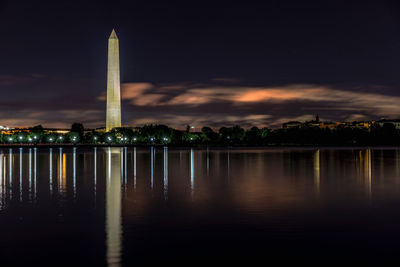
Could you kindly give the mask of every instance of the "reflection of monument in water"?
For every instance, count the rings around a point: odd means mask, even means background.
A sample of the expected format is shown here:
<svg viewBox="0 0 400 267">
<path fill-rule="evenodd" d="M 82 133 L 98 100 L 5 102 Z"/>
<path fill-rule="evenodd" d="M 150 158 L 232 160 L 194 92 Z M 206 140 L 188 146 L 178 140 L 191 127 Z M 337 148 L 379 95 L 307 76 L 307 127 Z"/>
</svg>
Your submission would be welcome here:
<svg viewBox="0 0 400 267">
<path fill-rule="evenodd" d="M 113 28 L 111 35 L 108 40 L 108 57 L 107 80 L 107 96 L 106 119 L 106 131 L 110 131 L 112 129 L 116 127 L 121 127 L 121 112 L 120 89 L 120 77 L 119 54 L 119 40 Z"/>
<path fill-rule="evenodd" d="M 107 152 L 106 161 L 106 235 L 107 257 L 108 266 L 120 266 L 121 246 L 121 235 L 122 231 L 121 220 L 121 171 L 121 150 L 118 148 L 109 148 Z"/>
</svg>

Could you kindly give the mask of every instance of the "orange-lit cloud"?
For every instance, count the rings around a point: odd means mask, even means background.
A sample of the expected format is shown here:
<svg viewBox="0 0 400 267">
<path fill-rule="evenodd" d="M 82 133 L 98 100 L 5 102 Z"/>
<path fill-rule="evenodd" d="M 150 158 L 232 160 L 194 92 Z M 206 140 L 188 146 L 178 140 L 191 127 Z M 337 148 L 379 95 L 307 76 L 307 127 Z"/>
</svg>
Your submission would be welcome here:
<svg viewBox="0 0 400 267">
<path fill-rule="evenodd" d="M 142 106 L 151 106 L 155 104 L 155 103 L 159 103 L 159 101 L 165 96 L 162 94 L 144 94 L 139 97 L 135 97 L 130 103 L 135 105 Z"/>
<path fill-rule="evenodd" d="M 374 110 L 377 114 L 389 116 L 391 115 L 400 114 L 400 97 L 375 93 L 358 92 L 341 90 L 328 86 L 306 85 L 289 85 L 274 87 L 254 87 L 232 86 L 205 86 L 194 88 L 190 86 L 185 87 L 181 87 L 181 92 L 172 96 L 169 93 L 163 86 L 155 87 L 145 83 L 134 86 L 130 84 L 129 98 L 132 104 L 137 105 L 155 106 L 182 105 L 195 106 L 213 103 L 229 102 L 235 105 L 244 105 L 252 103 L 286 103 L 302 101 L 324 103 L 322 102 L 336 103 L 336 107 L 342 110 L 363 109 Z"/>
<path fill-rule="evenodd" d="M 328 85 L 299 84 L 264 87 L 230 85 L 200 84 L 185 84 L 149 86 L 133 95 L 127 104 L 136 110 L 145 110 L 145 116 L 130 121 L 137 124 L 154 123 L 161 123 L 175 125 L 193 124 L 200 125 L 226 125 L 239 124 L 263 126 L 278 126 L 285 122 L 292 120 L 304 121 L 313 119 L 319 113 L 323 119 L 335 120 L 377 119 L 377 116 L 396 117 L 400 114 L 399 96 L 383 94 L 379 92 L 379 87 L 374 88 L 375 92 L 369 92 L 339 89 Z M 156 114 L 158 110 L 163 110 L 163 114 L 150 115 L 152 109 Z M 132 113 L 135 117 L 140 117 L 140 115 Z M 165 112 L 171 112 L 168 116 Z"/>
<path fill-rule="evenodd" d="M 138 98 L 136 97 L 143 95 L 144 92 L 155 87 L 150 83 L 124 83 L 122 84 L 121 85 L 121 98 L 122 100 Z"/>
<path fill-rule="evenodd" d="M 135 99 L 140 96 L 146 91 L 154 87 L 151 83 L 125 83 L 121 84 L 121 99 L 124 100 L 131 99 Z M 96 98 L 99 100 L 104 101 L 106 100 L 106 92 L 104 92 Z"/>
</svg>

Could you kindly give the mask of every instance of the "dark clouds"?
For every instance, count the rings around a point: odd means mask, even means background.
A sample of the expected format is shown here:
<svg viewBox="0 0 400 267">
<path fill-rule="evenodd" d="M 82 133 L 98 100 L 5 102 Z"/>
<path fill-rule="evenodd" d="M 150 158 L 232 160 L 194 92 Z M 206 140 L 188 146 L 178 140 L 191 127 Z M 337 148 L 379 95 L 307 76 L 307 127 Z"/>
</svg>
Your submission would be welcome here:
<svg viewBox="0 0 400 267">
<path fill-rule="evenodd" d="M 253 125 L 264 126 L 278 126 L 289 120 L 310 120 L 318 113 L 325 120 L 351 120 L 376 119 L 385 116 L 393 117 L 400 113 L 400 97 L 381 93 L 378 86 L 374 91 L 364 91 L 359 89 L 351 90 L 341 90 L 329 85 L 295 84 L 272 86 L 259 86 L 229 85 L 212 82 L 207 84 L 192 83 L 160 85 L 156 86 L 151 84 L 141 83 L 137 84 L 133 83 L 123 85 L 124 105 L 127 113 L 133 117 L 127 119 L 129 123 L 142 124 L 147 122 L 160 123 L 167 123 L 176 127 L 182 127 L 186 124 L 219 126 L 239 124 L 249 127 Z"/>
<path fill-rule="evenodd" d="M 240 80 L 225 78 L 215 78 L 206 83 L 192 82 L 157 84 L 147 82 L 133 83 L 122 83 L 121 88 L 123 123 L 131 125 L 142 125 L 148 123 L 166 124 L 183 129 L 188 124 L 200 127 L 206 125 L 214 127 L 226 126 L 238 124 L 249 127 L 254 125 L 276 127 L 289 120 L 310 120 L 318 113 L 324 120 L 353 120 L 376 119 L 383 117 L 396 117 L 400 112 L 400 97 L 392 93 L 396 91 L 387 86 L 375 86 L 364 88 L 353 88 L 349 85 L 292 84 L 269 86 L 246 86 Z M 66 80 L 59 77 L 53 78 L 42 75 L 28 75 L 26 76 L 0 76 L 0 90 L 7 91 L 7 98 L 0 99 L 0 112 L 2 124 L 12 126 L 40 124 L 51 127 L 68 127 L 71 123 L 79 121 L 90 127 L 99 127 L 103 125 L 105 109 L 105 91 L 98 93 L 86 89 L 93 83 L 89 80 Z M 77 93 L 85 90 L 85 95 Z M 26 95 L 28 88 L 32 93 Z"/>
</svg>

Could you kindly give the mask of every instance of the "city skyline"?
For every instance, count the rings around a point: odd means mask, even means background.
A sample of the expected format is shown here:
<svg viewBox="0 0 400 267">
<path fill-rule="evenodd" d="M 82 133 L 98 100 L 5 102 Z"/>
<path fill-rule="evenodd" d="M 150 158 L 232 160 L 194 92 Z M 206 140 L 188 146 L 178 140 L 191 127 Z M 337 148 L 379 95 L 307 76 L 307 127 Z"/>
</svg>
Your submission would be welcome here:
<svg viewBox="0 0 400 267">
<path fill-rule="evenodd" d="M 190 7 L 160 4 L 155 6 L 143 4 L 130 8 L 129 4 L 119 2 L 111 6 L 80 5 L 79 9 L 67 2 L 60 6 L 44 3 L 21 6 L 8 2 L 0 7 L 1 21 L 5 26 L 0 32 L 6 39 L 0 46 L 2 62 L 0 69 L 0 90 L 4 91 L 0 104 L 1 124 L 13 127 L 42 124 L 46 127 L 68 128 L 73 122 L 81 122 L 89 128 L 105 126 L 106 58 L 107 44 L 104 40 L 114 26 L 124 41 L 121 47 L 121 99 L 123 125 L 164 124 L 181 129 L 188 125 L 220 127 L 238 124 L 247 127 L 279 127 L 283 122 L 312 120 L 316 114 L 328 121 L 378 120 L 383 117 L 396 120 L 400 114 L 399 104 L 400 99 L 398 69 L 400 40 L 396 30 L 400 25 L 395 15 L 400 6 L 391 1 L 370 1 L 364 6 L 340 1 L 328 6 L 316 3 L 304 5 L 289 0 L 282 4 L 253 4 L 243 8 L 239 5 L 217 5 L 212 9 L 195 9 Z"/>
</svg>

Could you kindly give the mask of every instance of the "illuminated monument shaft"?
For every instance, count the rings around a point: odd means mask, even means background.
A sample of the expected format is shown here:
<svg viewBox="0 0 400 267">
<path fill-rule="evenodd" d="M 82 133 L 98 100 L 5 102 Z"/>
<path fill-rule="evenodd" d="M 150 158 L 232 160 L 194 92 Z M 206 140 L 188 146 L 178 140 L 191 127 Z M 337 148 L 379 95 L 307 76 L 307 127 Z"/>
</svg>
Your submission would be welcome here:
<svg viewBox="0 0 400 267">
<path fill-rule="evenodd" d="M 119 40 L 113 28 L 111 35 L 108 40 L 108 58 L 107 81 L 107 98 L 106 121 L 106 131 L 110 131 L 112 129 L 116 127 L 121 127 L 121 112 L 120 89 L 120 78 L 119 55 Z"/>
</svg>

